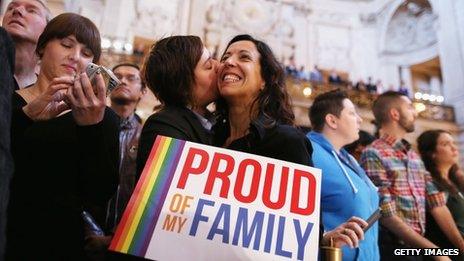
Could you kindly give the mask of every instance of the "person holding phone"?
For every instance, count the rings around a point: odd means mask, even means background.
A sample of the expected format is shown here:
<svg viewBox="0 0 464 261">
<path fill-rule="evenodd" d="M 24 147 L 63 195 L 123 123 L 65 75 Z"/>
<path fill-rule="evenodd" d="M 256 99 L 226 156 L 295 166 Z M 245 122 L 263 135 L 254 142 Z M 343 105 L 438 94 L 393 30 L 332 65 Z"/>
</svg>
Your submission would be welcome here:
<svg viewBox="0 0 464 261">
<path fill-rule="evenodd" d="M 12 136 L 12 153 L 15 165 L 11 188 L 8 215 L 6 260 L 84 260 L 84 241 L 82 211 L 90 206 L 100 206 L 104 207 L 116 188 L 118 180 L 118 130 L 119 118 L 105 105 L 106 97 L 106 87 L 100 74 L 96 76 L 96 82 L 93 87 L 84 71 L 88 63 L 98 61 L 101 53 L 100 34 L 95 25 L 88 19 L 77 14 L 65 13 L 53 18 L 39 37 L 36 51 L 41 60 L 41 69 L 36 83 L 28 88 L 19 90 L 13 95 Z"/>
<path fill-rule="evenodd" d="M 379 209 L 379 199 L 376 188 L 354 158 L 342 147 L 351 143 L 359 138 L 359 130 L 362 119 L 357 113 L 355 107 L 344 91 L 334 90 L 322 94 L 316 97 L 309 111 L 309 117 L 314 130 L 307 135 L 311 142 L 314 150 L 312 156 L 314 167 L 322 169 L 321 208 L 323 226 L 335 241 L 336 246 L 347 245 L 342 248 L 343 254 L 343 260 L 379 260 L 378 233 L 378 223 L 366 224 L 366 220 Z M 336 228 L 346 222 L 347 223 L 337 230 Z M 366 231 L 368 225 L 373 225 Z"/>
</svg>

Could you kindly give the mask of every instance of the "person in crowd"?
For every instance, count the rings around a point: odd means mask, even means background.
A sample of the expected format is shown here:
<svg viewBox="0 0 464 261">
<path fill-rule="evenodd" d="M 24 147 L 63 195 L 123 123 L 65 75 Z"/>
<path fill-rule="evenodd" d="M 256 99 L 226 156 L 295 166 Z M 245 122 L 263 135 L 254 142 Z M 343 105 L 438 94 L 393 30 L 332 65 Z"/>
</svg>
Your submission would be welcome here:
<svg viewBox="0 0 464 261">
<path fill-rule="evenodd" d="M 212 138 L 211 129 L 214 122 L 213 115 L 208 111 L 207 106 L 218 98 L 216 74 L 217 61 L 213 59 L 199 37 L 195 36 L 172 36 L 160 40 L 153 45 L 145 63 L 144 79 L 149 87 L 164 107 L 148 118 L 142 130 L 137 158 L 137 172 L 140 176 L 157 135 L 161 135 L 204 144 L 212 144 Z"/>
<path fill-rule="evenodd" d="M 249 35 L 236 35 L 228 44 L 221 58 L 221 62 L 218 71 L 218 88 L 222 99 L 218 101 L 216 109 L 219 116 L 219 120 L 214 129 L 215 133 L 215 145 L 237 150 L 297 163 L 308 165 L 312 164 L 310 156 L 312 149 L 304 134 L 294 127 L 294 115 L 290 106 L 288 94 L 285 88 L 284 72 L 268 45 L 261 41 L 255 39 Z"/>
<path fill-rule="evenodd" d="M 13 38 L 16 50 L 15 59 L 16 60 L 14 78 L 15 76 L 15 90 L 29 86 L 37 81 L 36 68 L 38 65 L 39 58 L 35 52 L 38 39 L 45 27 L 51 16 L 50 12 L 46 5 L 40 0 L 12 0 L 8 5 L 3 18 L 3 26 Z"/>
<path fill-rule="evenodd" d="M 381 80 L 379 79 L 378 79 L 375 84 L 376 88 L 376 90 L 375 94 L 380 94 L 386 91 L 384 86 Z"/>
<path fill-rule="evenodd" d="M 417 140 L 418 148 L 419 152 L 427 170 L 431 174 L 434 183 L 439 190 L 445 193 L 447 205 L 461 234 L 464 235 L 464 197 L 462 193 L 464 192 L 464 176 L 458 165 L 459 157 L 459 151 L 454 139 L 450 133 L 443 130 L 438 129 L 426 131 L 419 136 Z M 427 215 L 426 224 L 426 237 L 437 245 L 443 248 L 454 248 L 454 246 L 443 233 L 437 223 L 432 216 Z"/>
<path fill-rule="evenodd" d="M 398 89 L 398 92 L 408 97 L 409 97 L 409 90 L 404 81 L 402 79 L 400 82 L 400 85 Z"/>
<path fill-rule="evenodd" d="M 106 225 L 109 230 L 113 231 L 118 223 L 134 189 L 135 185 L 136 161 L 138 146 L 142 125 L 138 120 L 135 113 L 136 107 L 143 96 L 146 92 L 146 86 L 141 77 L 140 69 L 136 64 L 128 63 L 120 63 L 113 67 L 113 73 L 122 82 L 110 93 L 111 107 L 121 119 L 119 138 L 120 146 L 119 185 L 116 194 L 110 202 L 106 220 Z"/>
<path fill-rule="evenodd" d="M 294 115 L 291 109 L 285 86 L 285 75 L 284 70 L 278 62 L 269 46 L 265 43 L 256 39 L 249 35 L 236 35 L 228 44 L 221 58 L 221 62 L 218 71 L 218 88 L 222 99 L 218 100 L 217 105 L 218 123 L 214 126 L 215 136 L 214 145 L 230 149 L 305 165 L 312 166 L 311 156 L 312 152 L 311 144 L 304 134 L 293 126 Z M 343 234 L 348 228 L 356 229 L 354 223 L 359 222 L 361 227 L 367 225 L 363 220 L 357 219 L 342 224 L 336 228 L 324 234 L 320 243 L 327 245 L 332 237 L 337 247 L 346 244 L 356 245 L 358 235 L 353 233 Z M 323 233 L 323 228 L 319 231 Z"/>
<path fill-rule="evenodd" d="M 9 194 L 9 187 L 10 181 L 13 171 L 13 164 L 10 147 L 11 105 L 11 97 L 13 90 L 14 80 L 13 76 L 14 70 L 14 46 L 12 40 L 4 28 L 0 26 L 0 63 L 2 67 L 0 71 L 0 155 L 0 260 L 3 260 L 6 235 L 5 233 L 6 223 L 6 213 Z"/>
<path fill-rule="evenodd" d="M 364 150 L 361 157 L 362 166 L 375 185 L 379 187 L 380 203 L 383 213 L 380 230 L 379 243 L 381 257 L 387 260 L 394 259 L 394 249 L 411 247 L 420 248 L 436 248 L 436 245 L 424 237 L 426 216 L 426 206 L 439 225 L 442 231 L 453 244 L 460 249 L 464 250 L 464 241 L 455 224 L 446 203 L 444 195 L 435 186 L 429 172 L 427 172 L 421 159 L 404 138 L 406 134 L 414 131 L 414 125 L 417 114 L 409 98 L 397 92 L 389 91 L 380 95 L 373 104 L 373 111 L 379 130 L 380 137 Z"/>
<path fill-rule="evenodd" d="M 349 144 L 344 146 L 344 149 L 350 154 L 359 162 L 360 162 L 361 156 L 362 151 L 375 140 L 375 137 L 368 132 L 363 130 L 359 130 L 359 138 L 355 141 Z"/>
<path fill-rule="evenodd" d="M 323 82 L 323 78 L 322 74 L 317 65 L 315 65 L 313 69 L 310 73 L 310 75 L 309 80 L 313 82 L 319 83 Z"/>
<path fill-rule="evenodd" d="M 292 57 L 290 57 L 288 63 L 285 67 L 285 71 L 287 75 L 293 77 L 297 77 L 298 70 L 297 69 L 295 59 L 292 55 Z"/>
<path fill-rule="evenodd" d="M 340 77 L 337 72 L 333 69 L 332 69 L 330 73 L 328 78 L 328 82 L 332 84 L 341 84 L 342 82 L 341 78 Z"/>
<path fill-rule="evenodd" d="M 360 91 L 366 91 L 366 86 L 363 79 L 359 79 L 355 86 L 354 87 L 355 90 Z"/>
<path fill-rule="evenodd" d="M 309 80 L 309 76 L 307 71 L 306 71 L 304 66 L 300 66 L 300 69 L 298 71 L 297 76 L 299 80 L 307 81 Z"/>
<path fill-rule="evenodd" d="M 350 247 L 346 246 L 342 248 L 343 254 L 343 260 L 379 260 L 378 235 L 378 223 L 373 224 L 371 228 L 364 233 L 362 227 L 362 223 L 357 223 L 358 219 L 365 220 L 379 208 L 379 199 L 377 190 L 355 159 L 342 147 L 358 139 L 359 126 L 362 120 L 357 113 L 354 105 L 344 91 L 334 90 L 322 94 L 316 97 L 310 109 L 309 116 L 313 130 L 307 135 L 311 142 L 314 150 L 312 156 L 314 167 L 322 169 L 321 207 L 323 224 L 326 230 L 332 230 L 347 220 L 351 221 L 352 227 L 346 227 L 343 234 L 356 234 L 354 242 L 347 242 Z M 347 236 L 344 240 L 351 240 Z"/>
<path fill-rule="evenodd" d="M 81 216 L 82 210 L 92 206 L 104 206 L 116 190 L 118 174 L 118 128 L 119 120 L 116 114 L 106 106 L 106 87 L 101 74 L 96 74 L 95 83 L 91 83 L 84 71 L 88 63 L 98 61 L 101 54 L 101 44 L 99 30 L 89 19 L 74 13 L 63 13 L 50 21 L 39 38 L 36 51 L 41 60 L 41 69 L 36 83 L 31 87 L 18 90 L 13 96 L 12 135 L 12 152 L 15 165 L 15 170 L 11 184 L 10 200 L 8 208 L 7 245 L 6 254 L 7 260 L 84 260 L 84 221 Z"/>
<path fill-rule="evenodd" d="M 368 77 L 367 83 L 366 85 L 366 89 L 369 93 L 373 94 L 377 94 L 377 87 L 375 83 L 373 82 L 372 77 Z"/>
<path fill-rule="evenodd" d="M 87 235 L 86 248 L 88 255 L 97 260 L 104 258 L 112 237 L 132 194 L 135 185 L 136 177 L 136 159 L 140 134 L 142 129 L 142 125 L 139 121 L 135 112 L 137 105 L 146 91 L 146 87 L 141 77 L 139 65 L 131 63 L 121 63 L 114 66 L 112 70 L 114 74 L 121 82 L 110 94 L 111 105 L 109 105 L 120 118 L 119 147 L 119 184 L 115 194 L 110 200 L 105 210 L 105 235 Z"/>
</svg>

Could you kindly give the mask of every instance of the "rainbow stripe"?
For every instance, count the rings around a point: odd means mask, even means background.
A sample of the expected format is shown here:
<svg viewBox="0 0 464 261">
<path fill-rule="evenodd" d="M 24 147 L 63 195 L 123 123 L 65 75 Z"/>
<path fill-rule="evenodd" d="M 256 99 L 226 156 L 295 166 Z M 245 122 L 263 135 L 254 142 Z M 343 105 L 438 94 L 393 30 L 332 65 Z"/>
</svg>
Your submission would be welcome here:
<svg viewBox="0 0 464 261">
<path fill-rule="evenodd" d="M 186 141 L 184 141 L 162 136 L 158 136 L 153 146 L 141 176 L 137 184 L 120 222 L 110 245 L 109 250 L 144 257 L 159 217 L 181 155 Z"/>
</svg>

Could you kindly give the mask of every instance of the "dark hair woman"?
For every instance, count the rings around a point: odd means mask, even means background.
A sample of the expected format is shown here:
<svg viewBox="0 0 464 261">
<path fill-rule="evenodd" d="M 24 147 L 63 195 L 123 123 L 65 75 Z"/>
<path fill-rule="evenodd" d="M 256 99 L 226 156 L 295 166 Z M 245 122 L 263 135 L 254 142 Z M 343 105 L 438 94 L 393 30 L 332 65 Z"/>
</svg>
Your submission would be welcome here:
<svg viewBox="0 0 464 261">
<path fill-rule="evenodd" d="M 88 62 L 97 61 L 101 53 L 99 31 L 90 20 L 77 14 L 64 13 L 51 20 L 40 37 L 36 50 L 41 60 L 41 69 L 36 83 L 28 88 L 18 90 L 13 97 L 12 138 L 12 149 L 15 165 L 15 170 L 11 185 L 11 193 L 8 211 L 7 242 L 7 260 L 84 260 L 84 242 L 82 210 L 90 206 L 104 206 L 116 188 L 118 175 L 118 117 L 105 106 L 106 87 L 100 74 L 96 76 L 96 83 L 92 85 L 84 71 Z"/>
<path fill-rule="evenodd" d="M 215 126 L 215 145 L 231 149 L 305 165 L 312 166 L 312 146 L 304 134 L 293 126 L 294 116 L 289 101 L 286 89 L 283 68 L 278 62 L 269 46 L 265 43 L 256 39 L 249 35 L 237 35 L 229 42 L 223 55 L 218 70 L 218 90 L 223 99 L 217 102 L 217 111 L 221 118 Z M 341 235 L 347 226 L 351 227 L 352 223 L 360 223 L 364 226 L 368 225 L 362 220 L 353 221 L 351 219 L 323 235 L 322 220 L 320 232 L 321 243 L 326 244 L 332 237 L 338 247 L 347 244 L 356 245 L 358 235 Z"/>
<path fill-rule="evenodd" d="M 430 173 L 438 189 L 444 192 L 447 198 L 447 205 L 461 234 L 464 235 L 464 197 L 462 193 L 464 192 L 464 175 L 457 164 L 459 160 L 459 151 L 453 138 L 449 132 L 442 130 L 429 130 L 421 134 L 417 140 L 418 148 L 426 168 Z M 431 215 L 427 212 L 426 235 L 427 238 L 442 248 L 454 248 L 454 246 L 443 233 L 439 226 Z"/>
<path fill-rule="evenodd" d="M 212 121 L 211 113 L 207 110 L 207 106 L 218 98 L 216 75 L 217 62 L 212 58 L 209 52 L 204 46 L 200 38 L 196 36 L 172 36 L 160 40 L 154 44 L 144 66 L 144 77 L 147 84 L 162 104 L 162 109 L 149 117 L 144 125 L 139 142 L 139 148 L 137 158 L 137 172 L 140 176 L 144 166 L 157 135 L 161 135 L 204 144 L 211 144 L 212 140 L 210 132 Z"/>
<path fill-rule="evenodd" d="M 248 35 L 237 35 L 229 42 L 221 59 L 221 63 L 218 70 L 218 88 L 222 99 L 217 105 L 217 111 L 221 116 L 221 120 L 215 127 L 215 144 L 232 149 L 306 165 L 311 165 L 311 155 L 312 149 L 310 144 L 303 133 L 293 127 L 294 117 L 290 104 L 285 84 L 284 71 L 267 44 Z"/>
</svg>

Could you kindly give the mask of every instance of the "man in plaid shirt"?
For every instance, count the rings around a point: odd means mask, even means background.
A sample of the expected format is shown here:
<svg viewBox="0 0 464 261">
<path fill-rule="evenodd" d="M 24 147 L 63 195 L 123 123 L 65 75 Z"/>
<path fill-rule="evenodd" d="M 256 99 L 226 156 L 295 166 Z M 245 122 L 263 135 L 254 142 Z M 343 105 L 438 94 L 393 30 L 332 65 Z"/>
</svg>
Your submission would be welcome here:
<svg viewBox="0 0 464 261">
<path fill-rule="evenodd" d="M 379 189 L 381 207 L 383 216 L 381 220 L 381 226 L 379 238 L 380 252 L 382 259 L 393 260 L 394 249 L 407 247 L 424 248 L 434 248 L 438 247 L 423 236 L 425 231 L 425 216 L 426 206 L 444 233 L 457 248 L 464 250 L 464 241 L 447 207 L 444 195 L 438 191 L 432 181 L 431 175 L 426 170 L 420 158 L 407 141 L 403 139 L 406 134 L 414 131 L 414 124 L 417 114 L 409 98 L 398 92 L 389 91 L 379 96 L 373 106 L 373 112 L 379 128 L 380 138 L 376 140 L 362 153 L 361 160 L 362 165 L 368 175 Z M 421 260 L 421 257 L 407 257 L 411 260 Z"/>
</svg>

